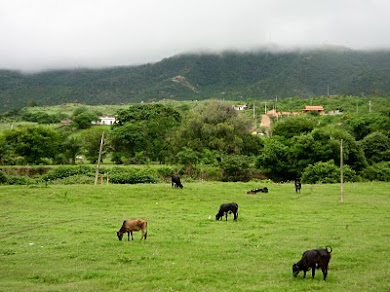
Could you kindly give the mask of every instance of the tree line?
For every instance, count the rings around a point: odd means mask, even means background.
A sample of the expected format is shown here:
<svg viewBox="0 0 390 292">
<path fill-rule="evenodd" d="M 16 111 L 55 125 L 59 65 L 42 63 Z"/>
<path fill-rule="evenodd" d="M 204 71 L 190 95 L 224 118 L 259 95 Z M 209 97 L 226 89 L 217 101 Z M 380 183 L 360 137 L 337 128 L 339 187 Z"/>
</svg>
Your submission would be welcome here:
<svg viewBox="0 0 390 292">
<path fill-rule="evenodd" d="M 112 126 L 91 126 L 91 121 L 96 120 L 99 113 L 79 109 L 73 113 L 73 125 L 57 127 L 40 125 L 28 125 L 2 131 L 0 135 L 0 164 L 6 165 L 45 164 L 75 164 L 78 157 L 82 156 L 91 163 L 96 163 L 99 151 L 99 142 L 104 131 L 106 136 L 103 150 L 103 161 L 111 161 L 116 164 L 144 164 L 153 163 L 182 165 L 184 171 L 190 174 L 202 165 L 217 165 L 225 174 L 226 180 L 249 180 L 254 169 L 275 180 L 290 180 L 300 176 L 305 182 L 336 182 L 338 179 L 340 155 L 340 140 L 344 139 L 344 157 L 346 181 L 356 181 L 364 179 L 390 181 L 390 111 L 385 108 L 381 111 L 361 113 L 348 113 L 338 116 L 303 115 L 294 117 L 284 117 L 274 121 L 270 137 L 257 135 L 253 134 L 256 125 L 248 115 L 235 111 L 231 105 L 222 101 L 212 100 L 182 110 L 158 103 L 134 105 L 118 111 L 116 116 L 117 122 Z"/>
</svg>

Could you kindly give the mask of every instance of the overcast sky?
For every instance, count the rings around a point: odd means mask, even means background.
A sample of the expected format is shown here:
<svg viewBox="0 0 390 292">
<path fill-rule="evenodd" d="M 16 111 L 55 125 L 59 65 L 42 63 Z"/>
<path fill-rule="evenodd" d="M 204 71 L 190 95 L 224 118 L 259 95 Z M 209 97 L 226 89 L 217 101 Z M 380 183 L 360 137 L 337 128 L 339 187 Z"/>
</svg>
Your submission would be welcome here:
<svg viewBox="0 0 390 292">
<path fill-rule="evenodd" d="M 286 48 L 308 46 L 336 45 L 357 49 L 390 49 L 390 0 L 136 0 L 0 0 L 0 69 L 37 70 L 60 68 L 100 67 L 141 64 L 156 61 L 181 53 L 192 51 L 220 51 L 230 49 L 249 50 L 265 46 L 274 45 Z"/>
</svg>

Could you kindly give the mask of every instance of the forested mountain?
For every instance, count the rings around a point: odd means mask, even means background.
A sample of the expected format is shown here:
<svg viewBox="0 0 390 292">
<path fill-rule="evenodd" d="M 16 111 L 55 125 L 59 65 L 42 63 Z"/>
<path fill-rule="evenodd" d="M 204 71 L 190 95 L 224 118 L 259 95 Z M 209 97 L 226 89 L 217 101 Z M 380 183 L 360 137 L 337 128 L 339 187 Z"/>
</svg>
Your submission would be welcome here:
<svg viewBox="0 0 390 292">
<path fill-rule="evenodd" d="M 75 101 L 90 104 L 114 104 L 167 99 L 185 100 L 192 99 L 224 98 L 237 100 L 241 98 L 268 99 L 275 96 L 286 97 L 297 96 L 308 97 L 328 94 L 335 95 L 371 95 L 390 96 L 390 51 L 357 51 L 346 49 L 324 49 L 320 50 L 307 50 L 284 52 L 259 51 L 250 53 L 228 52 L 217 54 L 185 54 L 165 59 L 157 63 L 135 66 L 100 69 L 86 69 L 51 71 L 29 74 L 24 74 L 16 71 L 0 70 L 0 112 L 27 106 L 31 102 L 41 105 L 52 105 Z"/>
</svg>

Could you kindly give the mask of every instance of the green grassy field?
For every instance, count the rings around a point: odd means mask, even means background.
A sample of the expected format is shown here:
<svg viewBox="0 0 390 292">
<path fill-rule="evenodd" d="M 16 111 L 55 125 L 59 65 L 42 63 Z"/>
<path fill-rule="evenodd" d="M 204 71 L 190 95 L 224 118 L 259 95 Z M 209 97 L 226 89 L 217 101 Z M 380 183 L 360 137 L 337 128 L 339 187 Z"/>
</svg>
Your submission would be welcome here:
<svg viewBox="0 0 390 292">
<path fill-rule="evenodd" d="M 246 190 L 266 186 L 258 183 L 231 183 L 184 183 L 184 189 L 172 189 L 169 184 L 88 186 L 84 185 L 63 186 L 0 186 L 0 291 L 319 291 L 390 291 L 390 204 L 389 183 L 365 183 L 345 184 L 345 204 L 339 202 L 339 185 L 303 185 L 301 194 L 295 194 L 293 184 L 268 184 L 269 194 L 246 195 Z M 322 272 L 318 269 L 314 281 L 309 273 L 305 280 L 300 273 L 296 279 L 292 277 L 291 265 L 299 260 L 304 250 L 326 246 L 333 246 L 327 281 L 322 281 Z M 116 233 L 125 218 L 143 217 L 149 221 L 147 242 L 140 242 L 141 233 L 135 233 L 134 242 L 118 241 Z M 239 222 L 234 222 L 231 214 L 227 221 L 215 221 L 215 216 L 221 203 L 236 201 L 239 205 Z"/>
</svg>

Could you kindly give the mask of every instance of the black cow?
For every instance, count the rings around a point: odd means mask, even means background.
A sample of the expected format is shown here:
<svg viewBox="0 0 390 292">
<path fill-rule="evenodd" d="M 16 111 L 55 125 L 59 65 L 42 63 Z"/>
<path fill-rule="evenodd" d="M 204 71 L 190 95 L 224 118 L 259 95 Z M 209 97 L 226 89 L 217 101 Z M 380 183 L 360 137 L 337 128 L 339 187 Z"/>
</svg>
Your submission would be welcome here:
<svg viewBox="0 0 390 292">
<path fill-rule="evenodd" d="M 216 220 L 222 220 L 222 218 L 225 214 L 226 218 L 226 222 L 227 220 L 227 215 L 233 213 L 234 215 L 234 221 L 236 221 L 238 217 L 238 204 L 233 202 L 232 203 L 222 204 L 217 214 L 216 215 Z"/>
<path fill-rule="evenodd" d="M 178 175 L 174 174 L 172 176 L 172 187 L 175 186 L 177 188 L 183 188 L 183 185 L 181 184 L 180 177 Z"/>
<path fill-rule="evenodd" d="M 304 252 L 300 261 L 292 266 L 293 276 L 296 277 L 300 271 L 304 271 L 304 279 L 308 270 L 312 269 L 312 279 L 315 275 L 315 269 L 321 268 L 323 275 L 323 279 L 326 280 L 328 270 L 328 266 L 331 256 L 332 248 L 328 246 L 324 249 L 319 249 L 309 250 Z"/>
<path fill-rule="evenodd" d="M 295 187 L 296 193 L 300 193 L 301 188 L 301 184 L 300 179 L 295 179 Z"/>
<path fill-rule="evenodd" d="M 261 189 L 262 188 L 258 189 L 253 189 L 247 192 L 247 194 L 255 194 L 259 192 L 266 193 L 268 193 L 268 188 L 266 187 L 263 188 Z"/>
</svg>

